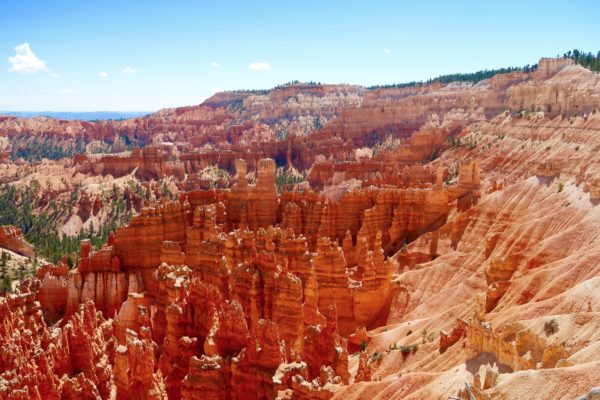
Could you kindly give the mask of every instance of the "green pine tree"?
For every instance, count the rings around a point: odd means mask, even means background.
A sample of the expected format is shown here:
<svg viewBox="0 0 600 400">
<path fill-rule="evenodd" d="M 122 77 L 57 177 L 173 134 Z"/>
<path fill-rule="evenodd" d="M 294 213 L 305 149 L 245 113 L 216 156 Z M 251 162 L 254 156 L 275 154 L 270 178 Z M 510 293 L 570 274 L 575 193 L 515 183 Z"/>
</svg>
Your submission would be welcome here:
<svg viewBox="0 0 600 400">
<path fill-rule="evenodd" d="M 10 275 L 10 271 L 8 270 L 8 266 L 9 254 L 3 251 L 0 257 L 0 293 L 10 292 L 12 288 L 12 279 Z"/>
</svg>

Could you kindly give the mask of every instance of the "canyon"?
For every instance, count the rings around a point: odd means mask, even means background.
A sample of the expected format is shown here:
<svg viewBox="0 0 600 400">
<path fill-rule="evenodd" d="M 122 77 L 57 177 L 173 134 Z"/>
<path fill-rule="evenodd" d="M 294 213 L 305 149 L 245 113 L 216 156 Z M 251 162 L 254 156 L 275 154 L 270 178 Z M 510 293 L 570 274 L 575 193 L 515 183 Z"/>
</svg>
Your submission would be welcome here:
<svg viewBox="0 0 600 400">
<path fill-rule="evenodd" d="M 218 92 L 200 105 L 165 110 L 132 120 L 87 122 L 37 118 L 0 117 L 0 181 L 15 203 L 31 198 L 30 213 L 56 229 L 56 235 L 76 241 L 77 250 L 51 260 L 40 257 L 40 245 L 26 243 L 35 231 L 22 232 L 19 218 L 0 227 L 0 247 L 40 263 L 0 298 L 0 399 L 8 399 L 464 399 L 592 399 L 600 386 L 600 219 L 600 75 L 564 58 L 544 58 L 531 70 L 501 74 L 476 82 L 433 83 L 369 89 L 360 86 L 293 83 L 266 91 Z M 107 238 L 100 244 L 80 232 L 98 232 L 99 227 Z"/>
</svg>

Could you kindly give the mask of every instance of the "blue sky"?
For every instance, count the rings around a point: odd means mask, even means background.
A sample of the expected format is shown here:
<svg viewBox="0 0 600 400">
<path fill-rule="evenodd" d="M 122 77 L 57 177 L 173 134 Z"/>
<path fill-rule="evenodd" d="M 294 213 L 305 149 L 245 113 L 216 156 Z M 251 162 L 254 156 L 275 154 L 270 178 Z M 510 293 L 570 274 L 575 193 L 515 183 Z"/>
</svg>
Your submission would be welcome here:
<svg viewBox="0 0 600 400">
<path fill-rule="evenodd" d="M 573 48 L 596 52 L 600 49 L 600 1 L 465 1 L 461 2 L 415 1 L 210 1 L 48 1 L 4 0 L 0 12 L 0 110 L 45 111 L 139 110 L 152 111 L 165 107 L 198 104 L 216 91 L 243 88 L 268 88 L 294 79 L 338 83 L 375 84 L 427 79 L 442 74 L 535 63 L 540 56 L 553 56 Z"/>
</svg>

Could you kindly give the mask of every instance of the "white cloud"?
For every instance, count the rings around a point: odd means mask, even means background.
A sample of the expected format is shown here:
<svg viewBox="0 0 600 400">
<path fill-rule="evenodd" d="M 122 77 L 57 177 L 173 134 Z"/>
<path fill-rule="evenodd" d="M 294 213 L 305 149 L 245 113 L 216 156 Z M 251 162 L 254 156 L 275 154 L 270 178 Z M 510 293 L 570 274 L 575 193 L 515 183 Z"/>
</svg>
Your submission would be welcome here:
<svg viewBox="0 0 600 400">
<path fill-rule="evenodd" d="M 138 72 L 139 71 L 135 68 L 128 66 L 122 70 L 123 74 L 134 74 Z"/>
<path fill-rule="evenodd" d="M 71 95 L 80 93 L 76 90 L 71 88 L 66 88 L 62 90 L 62 94 L 67 95 Z"/>
<path fill-rule="evenodd" d="M 15 47 L 16 54 L 13 56 L 8 58 L 8 60 L 11 65 L 10 72 L 15 72 L 23 74 L 34 74 L 40 71 L 50 72 L 47 67 L 45 62 L 39 59 L 31 49 L 29 43 L 24 43 Z"/>
<path fill-rule="evenodd" d="M 97 77 L 104 78 L 108 77 L 108 73 L 104 71 L 99 71 L 97 75 L 99 76 Z"/>
<path fill-rule="evenodd" d="M 215 68 L 219 68 L 220 66 L 221 65 L 217 62 L 213 62 L 212 61 L 211 66 Z"/>
<path fill-rule="evenodd" d="M 252 63 L 249 65 L 249 69 L 256 71 L 267 71 L 271 70 L 271 68 L 270 64 L 262 62 L 254 62 L 256 63 Z"/>
<path fill-rule="evenodd" d="M 383 48 L 385 49 L 383 51 L 387 54 L 391 54 L 391 50 L 387 48 Z"/>
</svg>

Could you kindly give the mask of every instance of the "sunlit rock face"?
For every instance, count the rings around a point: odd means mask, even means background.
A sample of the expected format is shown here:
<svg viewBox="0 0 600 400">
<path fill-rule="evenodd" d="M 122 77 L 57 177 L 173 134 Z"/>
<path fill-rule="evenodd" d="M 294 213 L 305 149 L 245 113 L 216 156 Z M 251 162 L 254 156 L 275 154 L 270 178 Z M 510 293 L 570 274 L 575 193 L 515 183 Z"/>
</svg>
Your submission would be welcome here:
<svg viewBox="0 0 600 400">
<path fill-rule="evenodd" d="M 139 210 L 129 223 L 113 232 L 102 249 L 82 240 L 78 261 L 70 271 L 66 260 L 44 266 L 0 301 L 0 397 L 10 399 L 271 399 L 434 398 L 519 399 L 532 393 L 541 398 L 571 399 L 591 394 L 600 383 L 600 297 L 599 236 L 600 160 L 598 153 L 600 76 L 564 60 L 543 59 L 535 71 L 504 74 L 479 82 L 369 90 L 353 86 L 293 85 L 262 93 L 227 93 L 215 95 L 202 105 L 162 111 L 146 118 L 112 122 L 59 124 L 52 120 L 1 119 L 0 131 L 11 137 L 30 131 L 65 137 L 115 138 L 116 132 L 145 147 L 118 154 L 77 156 L 70 171 L 100 180 L 130 178 L 154 191 L 159 180 L 169 178 L 178 195 L 141 203 L 141 193 L 128 192 L 130 208 Z M 86 194 L 73 203 L 73 213 L 81 220 L 101 215 L 107 204 L 99 194 Z M 0 245 L 18 253 L 28 251 L 17 229 L 5 227 Z M 279 191 L 282 170 L 304 172 L 307 181 Z M 197 174 L 212 165 L 229 173 L 211 181 Z M 279 137 L 285 124 L 288 136 Z"/>
<path fill-rule="evenodd" d="M 29 257 L 33 257 L 34 253 L 32 246 L 26 242 L 20 229 L 10 225 L 6 225 L 4 226 L 0 226 L 0 248 L 6 249 L 25 256 Z"/>
</svg>

